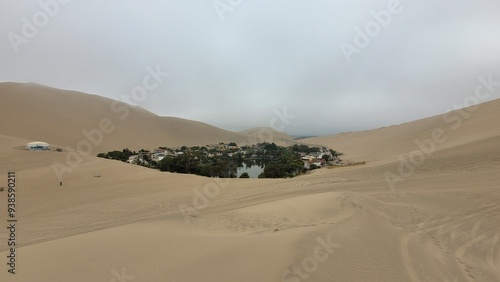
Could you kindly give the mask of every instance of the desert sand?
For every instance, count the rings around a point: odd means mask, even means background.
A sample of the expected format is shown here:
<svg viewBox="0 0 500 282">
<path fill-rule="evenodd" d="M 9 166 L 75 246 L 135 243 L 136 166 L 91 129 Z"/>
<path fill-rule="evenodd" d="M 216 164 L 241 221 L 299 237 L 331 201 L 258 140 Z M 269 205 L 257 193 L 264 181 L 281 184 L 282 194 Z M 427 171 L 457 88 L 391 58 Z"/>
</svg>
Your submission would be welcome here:
<svg viewBox="0 0 500 282">
<path fill-rule="evenodd" d="M 215 144 L 222 142 L 252 143 L 260 139 L 264 141 L 282 143 L 285 135 L 271 129 L 261 130 L 252 130 L 247 133 L 238 133 L 225 130 L 200 122 L 173 117 L 162 117 L 137 107 L 103 97 L 72 91 L 61 90 L 35 84 L 0 83 L 0 101 L 4 109 L 13 109 L 0 112 L 0 119 L 7 121 L 0 124 L 0 134 L 33 140 L 42 140 L 53 145 L 76 148 L 82 140 L 92 141 L 92 155 L 100 153 L 127 147 L 132 150 L 153 149 L 162 146 L 193 146 Z M 100 139 L 96 130 L 102 131 Z M 106 131 L 102 130 L 103 123 Z"/>
<path fill-rule="evenodd" d="M 110 101 L 100 97 L 54 90 L 40 86 L 7 84 L 0 87 L 2 106 L 0 135 L 0 186 L 6 186 L 7 171 L 15 171 L 18 179 L 17 240 L 17 275 L 7 274 L 6 192 L 0 192 L 0 281 L 44 282 L 67 281 L 391 281 L 500 281 L 500 147 L 499 100 L 482 104 L 458 125 L 458 121 L 447 122 L 440 116 L 375 130 L 308 139 L 303 142 L 328 146 L 345 153 L 344 159 L 368 162 L 363 166 L 316 170 L 311 174 L 289 179 L 213 179 L 189 175 L 166 173 L 115 161 L 85 155 L 72 171 L 64 174 L 64 185 L 60 187 L 52 163 L 67 163 L 68 152 L 29 152 L 22 149 L 27 142 L 39 140 L 63 146 L 79 143 L 81 129 L 96 127 L 95 123 L 113 113 L 109 108 Z M 96 151 L 163 145 L 185 145 L 223 141 L 247 142 L 248 134 L 227 132 L 202 123 L 159 117 L 136 107 L 125 121 L 116 121 L 116 132 L 107 136 Z M 416 142 L 427 140 L 440 128 L 446 135 L 446 141 L 436 144 L 432 152 L 424 153 L 414 170 L 398 171 L 401 162 L 420 149 Z M 25 102 L 33 94 L 44 96 L 43 102 Z M 399 180 L 391 186 L 387 179 L 387 174 Z M 74 110 L 75 100 L 80 110 Z"/>
</svg>

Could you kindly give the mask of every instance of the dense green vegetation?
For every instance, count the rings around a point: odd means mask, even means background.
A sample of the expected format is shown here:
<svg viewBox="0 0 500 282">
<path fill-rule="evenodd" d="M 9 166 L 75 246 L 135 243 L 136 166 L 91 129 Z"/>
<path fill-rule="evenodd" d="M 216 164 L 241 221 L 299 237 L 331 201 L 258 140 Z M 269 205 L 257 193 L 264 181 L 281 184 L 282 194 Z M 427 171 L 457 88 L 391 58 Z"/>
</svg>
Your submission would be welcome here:
<svg viewBox="0 0 500 282">
<path fill-rule="evenodd" d="M 292 146 L 291 145 L 290 149 L 295 152 L 299 152 L 310 153 L 315 152 L 319 152 L 322 150 L 318 147 L 309 147 L 306 145 L 298 145 L 296 144 Z"/>
<path fill-rule="evenodd" d="M 277 160 L 269 162 L 265 167 L 263 173 L 258 178 L 278 178 L 293 177 L 298 174 L 305 172 L 307 170 L 304 165 L 304 163 L 301 159 L 300 154 L 294 152 L 288 151 L 281 155 Z"/>
<path fill-rule="evenodd" d="M 262 143 L 251 147 L 247 146 L 240 149 L 229 150 L 230 154 L 225 153 L 218 156 L 210 157 L 206 152 L 202 152 L 197 148 L 184 150 L 183 154 L 175 156 L 168 156 L 158 163 L 158 168 L 162 171 L 195 174 L 209 177 L 232 178 L 236 177 L 237 168 L 242 162 L 251 163 L 256 163 L 259 161 L 267 161 L 263 173 L 258 177 L 263 178 L 278 178 L 293 177 L 307 171 L 299 153 L 298 152 L 302 150 L 306 152 L 319 152 L 320 148 L 310 148 L 304 145 L 295 145 L 291 147 L 285 147 L 279 146 L 274 143 Z M 208 150 L 208 153 L 216 153 L 216 150 Z M 236 143 L 230 143 L 229 146 L 236 146 Z M 248 175 L 242 176 L 247 178 Z"/>
<path fill-rule="evenodd" d="M 110 159 L 119 160 L 126 162 L 129 158 L 130 156 L 138 154 L 134 151 L 131 151 L 127 148 L 126 148 L 121 151 L 111 151 L 107 153 L 100 153 L 96 156 L 98 157 Z"/>
<path fill-rule="evenodd" d="M 176 149 L 161 147 L 162 153 L 162 158 L 146 150 L 141 150 L 137 153 L 127 149 L 98 154 L 98 157 L 119 160 L 126 162 L 131 156 L 139 155 L 130 162 L 158 169 L 162 171 L 199 175 L 208 177 L 233 178 L 237 177 L 237 168 L 241 167 L 244 163 L 248 166 L 258 165 L 264 168 L 258 178 L 286 178 L 296 176 L 318 167 L 312 163 L 306 166 L 300 155 L 316 154 L 317 161 L 327 162 L 335 159 L 342 154 L 332 150 L 328 151 L 324 148 L 314 147 L 298 144 L 288 147 L 279 146 L 274 143 L 262 143 L 250 146 L 238 147 L 234 141 L 226 145 L 222 144 L 190 147 L 183 146 Z M 248 173 L 243 173 L 240 178 L 249 178 Z"/>
<path fill-rule="evenodd" d="M 158 163 L 158 168 L 162 171 L 193 174 L 210 177 L 231 178 L 236 178 L 237 165 L 231 158 L 222 156 L 218 157 L 210 157 L 194 152 L 188 152 L 177 156 L 168 156 Z"/>
</svg>

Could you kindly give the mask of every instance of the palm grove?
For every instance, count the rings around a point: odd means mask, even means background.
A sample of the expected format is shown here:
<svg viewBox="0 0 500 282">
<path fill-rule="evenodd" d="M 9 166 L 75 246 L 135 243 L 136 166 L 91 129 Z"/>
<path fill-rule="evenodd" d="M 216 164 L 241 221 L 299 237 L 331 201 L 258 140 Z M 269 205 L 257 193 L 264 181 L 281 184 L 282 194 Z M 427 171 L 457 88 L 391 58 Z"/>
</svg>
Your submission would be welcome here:
<svg viewBox="0 0 500 282">
<path fill-rule="evenodd" d="M 326 148 L 310 147 L 298 144 L 288 147 L 279 146 L 273 143 L 260 143 L 255 145 L 239 147 L 233 142 L 228 144 L 220 143 L 223 149 L 206 146 L 197 146 L 189 148 L 185 146 L 177 149 L 164 148 L 171 152 L 158 162 L 152 160 L 145 149 L 140 151 L 144 157 L 140 164 L 165 171 L 178 173 L 193 174 L 209 177 L 230 178 L 235 178 L 237 174 L 237 168 L 242 166 L 243 162 L 247 165 L 260 165 L 264 167 L 263 171 L 258 178 L 284 178 L 296 176 L 318 167 L 314 165 L 306 165 L 302 158 L 305 154 L 318 153 L 324 151 L 321 155 L 321 161 L 326 162 L 337 159 L 341 154 L 333 150 L 326 150 Z M 106 154 L 102 153 L 97 156 L 101 157 L 125 161 L 135 153 L 125 148 L 122 152 L 118 151 L 113 151 Z M 249 175 L 245 173 L 239 177 L 245 178 Z"/>
</svg>

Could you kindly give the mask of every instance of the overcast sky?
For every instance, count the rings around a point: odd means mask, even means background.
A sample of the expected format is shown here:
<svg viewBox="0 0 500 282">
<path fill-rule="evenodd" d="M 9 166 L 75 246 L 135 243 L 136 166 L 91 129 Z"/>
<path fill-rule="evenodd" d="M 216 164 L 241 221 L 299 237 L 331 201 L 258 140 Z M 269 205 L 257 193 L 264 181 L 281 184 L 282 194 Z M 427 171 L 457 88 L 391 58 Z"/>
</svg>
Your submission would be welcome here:
<svg viewBox="0 0 500 282">
<path fill-rule="evenodd" d="M 33 82 L 59 88 L 82 91 L 120 100 L 141 87 L 145 78 L 150 89 L 144 99 L 135 103 L 156 114 L 198 120 L 229 130 L 241 130 L 258 126 L 269 126 L 276 112 L 286 111 L 291 117 L 287 124 L 275 123 L 288 134 L 322 135 L 387 126 L 443 113 L 473 94 L 478 84 L 478 76 L 493 75 L 494 81 L 500 81 L 500 0 L 459 1 L 361 0 L 352 1 L 316 0 L 155 0 L 76 0 L 4 1 L 0 3 L 0 81 Z M 162 72 L 157 88 L 148 73 L 157 68 Z M 500 98 L 500 89 L 490 98 Z M 358 30 L 366 34 L 367 27 L 369 35 L 359 35 Z M 51 4 L 43 8 L 40 3 Z"/>
</svg>

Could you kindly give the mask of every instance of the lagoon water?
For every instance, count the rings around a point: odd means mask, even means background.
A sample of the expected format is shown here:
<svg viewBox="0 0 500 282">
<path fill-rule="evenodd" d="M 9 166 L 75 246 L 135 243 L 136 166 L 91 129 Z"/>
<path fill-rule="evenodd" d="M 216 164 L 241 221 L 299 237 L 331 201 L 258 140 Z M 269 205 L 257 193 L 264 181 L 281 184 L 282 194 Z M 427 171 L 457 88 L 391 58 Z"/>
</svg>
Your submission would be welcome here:
<svg viewBox="0 0 500 282">
<path fill-rule="evenodd" d="M 263 164 L 257 165 L 259 164 L 252 164 L 247 166 L 244 162 L 242 165 L 242 167 L 237 167 L 237 175 L 238 179 L 244 172 L 247 172 L 249 174 L 250 178 L 258 178 L 258 175 L 262 173 L 264 169 L 265 165 Z"/>
</svg>

